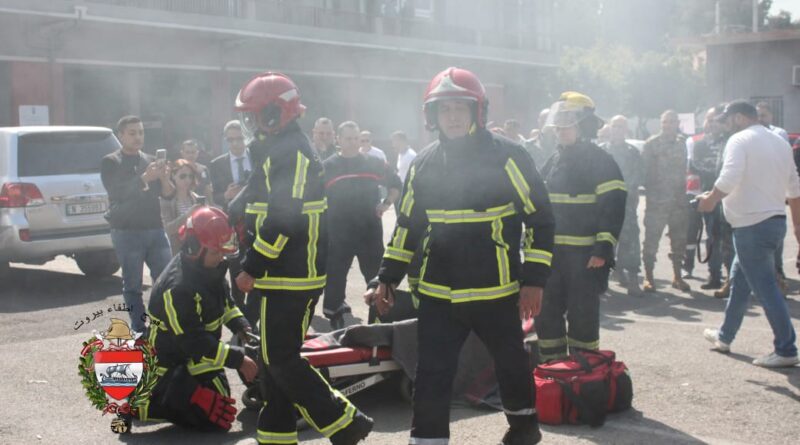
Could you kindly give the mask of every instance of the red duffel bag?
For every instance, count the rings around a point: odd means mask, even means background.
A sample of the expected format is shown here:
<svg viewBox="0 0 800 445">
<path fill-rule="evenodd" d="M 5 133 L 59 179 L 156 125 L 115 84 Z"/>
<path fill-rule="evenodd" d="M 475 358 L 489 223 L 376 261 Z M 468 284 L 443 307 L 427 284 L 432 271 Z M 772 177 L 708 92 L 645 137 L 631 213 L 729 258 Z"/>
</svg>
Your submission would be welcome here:
<svg viewBox="0 0 800 445">
<path fill-rule="evenodd" d="M 606 413 L 620 411 L 630 407 L 632 399 L 632 382 L 624 363 L 616 361 L 614 351 L 581 351 L 565 359 L 552 361 L 536 367 L 534 371 L 534 379 L 536 387 L 536 405 L 539 421 L 546 424 L 587 424 L 594 427 L 601 426 L 605 420 Z"/>
</svg>

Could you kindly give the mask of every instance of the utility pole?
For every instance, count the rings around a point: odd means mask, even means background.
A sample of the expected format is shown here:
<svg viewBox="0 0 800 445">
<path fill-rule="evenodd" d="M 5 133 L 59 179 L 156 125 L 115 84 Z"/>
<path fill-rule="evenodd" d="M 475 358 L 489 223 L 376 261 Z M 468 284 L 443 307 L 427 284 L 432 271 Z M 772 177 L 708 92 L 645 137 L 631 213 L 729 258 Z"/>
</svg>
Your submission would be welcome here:
<svg viewBox="0 0 800 445">
<path fill-rule="evenodd" d="M 759 24 L 759 9 L 758 5 L 759 1 L 757 0 L 752 0 L 752 30 L 753 34 L 758 32 Z"/>
</svg>

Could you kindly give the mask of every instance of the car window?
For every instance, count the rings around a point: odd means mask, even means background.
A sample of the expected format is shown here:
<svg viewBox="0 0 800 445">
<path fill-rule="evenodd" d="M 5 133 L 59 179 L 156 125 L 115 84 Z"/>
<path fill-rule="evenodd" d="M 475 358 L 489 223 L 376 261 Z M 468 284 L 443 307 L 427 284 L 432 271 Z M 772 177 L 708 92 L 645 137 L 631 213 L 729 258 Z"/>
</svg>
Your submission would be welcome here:
<svg viewBox="0 0 800 445">
<path fill-rule="evenodd" d="M 111 132 L 61 132 L 57 133 L 49 133 L 29 134 L 20 136 L 18 146 L 18 177 L 95 173 L 100 171 L 101 161 L 104 156 L 116 150 L 120 145 Z"/>
</svg>

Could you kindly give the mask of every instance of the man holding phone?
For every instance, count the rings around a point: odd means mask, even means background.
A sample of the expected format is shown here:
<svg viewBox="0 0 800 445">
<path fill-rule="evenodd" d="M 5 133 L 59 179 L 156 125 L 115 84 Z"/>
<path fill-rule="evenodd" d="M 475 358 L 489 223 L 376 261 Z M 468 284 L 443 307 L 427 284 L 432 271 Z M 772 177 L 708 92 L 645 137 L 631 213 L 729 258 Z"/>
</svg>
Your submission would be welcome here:
<svg viewBox="0 0 800 445">
<path fill-rule="evenodd" d="M 171 258 L 171 251 L 161 218 L 159 197 L 170 198 L 175 190 L 169 178 L 169 168 L 166 162 L 166 152 L 157 154 L 157 159 L 141 151 L 144 144 L 144 130 L 142 120 L 136 116 L 125 116 L 118 121 L 116 133 L 122 148 L 102 158 L 101 178 L 109 198 L 109 209 L 105 216 L 110 225 L 112 242 L 122 269 L 124 302 L 130 307 L 131 327 L 136 332 L 144 331 L 144 306 L 142 296 L 142 284 L 143 264 L 147 264 L 154 283 Z"/>
</svg>

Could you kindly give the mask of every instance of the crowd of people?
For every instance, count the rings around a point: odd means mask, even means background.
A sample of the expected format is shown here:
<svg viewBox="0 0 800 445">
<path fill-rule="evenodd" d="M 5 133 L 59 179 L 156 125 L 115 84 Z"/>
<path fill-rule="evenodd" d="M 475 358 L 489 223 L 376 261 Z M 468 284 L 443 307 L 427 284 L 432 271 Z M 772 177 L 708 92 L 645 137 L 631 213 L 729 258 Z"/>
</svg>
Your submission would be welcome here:
<svg viewBox="0 0 800 445">
<path fill-rule="evenodd" d="M 578 92 L 565 92 L 539 116 L 539 127 L 525 139 L 518 121 L 508 120 L 500 130 L 487 122 L 488 104 L 483 86 L 474 72 L 452 67 L 434 76 L 423 97 L 426 128 L 439 133 L 436 140 L 417 154 L 402 131 L 391 133 L 391 156 L 373 145 L 372 134 L 351 120 L 335 126 L 330 117 L 315 120 L 310 141 L 296 123 L 305 110 L 294 82 L 282 73 L 261 73 L 242 87 L 235 104 L 241 119 L 228 122 L 222 131 L 230 150 L 205 166 L 197 162 L 200 148 L 195 140 L 183 142 L 179 159 L 168 163 L 145 154 L 143 123 L 133 115 L 120 119 L 116 132 L 123 148 L 103 159 L 102 178 L 109 195 L 112 239 L 122 266 L 123 296 L 131 309 L 132 329 L 146 334 L 158 351 L 161 378 L 141 419 L 157 417 L 200 429 L 229 430 L 235 410 L 223 368 L 237 369 L 246 382 L 258 375 L 265 401 L 259 416 L 256 437 L 261 444 L 297 443 L 296 419 L 300 415 L 334 444 L 356 444 L 369 434 L 373 422 L 300 357 L 300 349 L 319 298 L 333 330 L 344 327 L 346 277 L 355 257 L 368 288 L 363 299 L 383 315 L 393 307 L 396 288 L 406 277 L 417 303 L 419 356 L 414 385 L 410 445 L 449 443 L 449 403 L 459 352 L 469 332 L 475 332 L 494 357 L 502 403 L 509 425 L 503 445 L 533 445 L 541 440 L 529 363 L 519 319 L 535 318 L 540 360 L 560 359 L 577 350 L 597 350 L 600 345 L 600 299 L 612 274 L 634 297 L 657 291 L 654 269 L 660 237 L 669 226 L 673 289 L 689 291 L 684 277 L 692 274 L 704 224 L 709 280 L 703 287 L 729 297 L 723 326 L 704 332 L 717 351 L 729 352 L 752 291 L 760 299 L 775 334 L 775 351 L 753 362 L 766 368 L 798 364 L 795 336 L 782 293 L 782 242 L 786 229 L 786 199 L 791 209 L 795 235 L 800 237 L 800 182 L 784 132 L 771 124 L 768 105 L 737 101 L 708 109 L 701 136 L 682 135 L 676 111 L 663 112 L 659 131 L 639 149 L 627 142 L 628 120 L 620 114 L 605 122 L 596 115 L 593 99 Z M 261 343 L 258 361 L 220 338 L 223 324 L 242 339 L 257 330 Z M 147 311 L 142 300 L 142 269 L 146 262 L 155 282 Z M 384 247 L 382 217 L 393 207 L 397 224 Z M 644 240 L 639 240 L 639 187 L 645 189 Z"/>
</svg>

